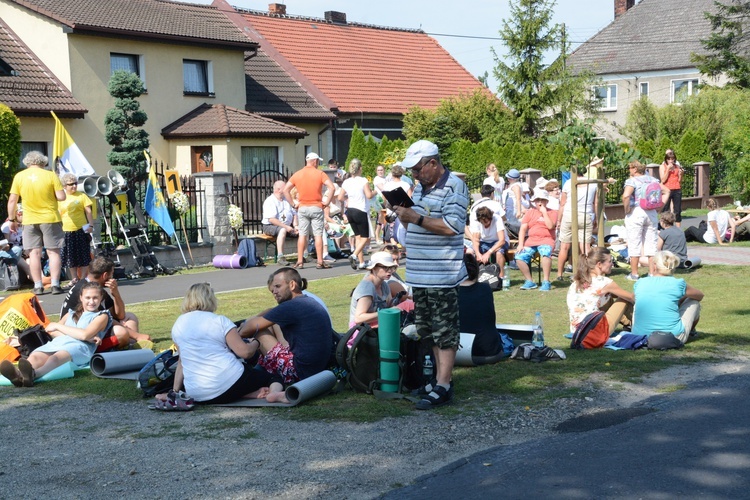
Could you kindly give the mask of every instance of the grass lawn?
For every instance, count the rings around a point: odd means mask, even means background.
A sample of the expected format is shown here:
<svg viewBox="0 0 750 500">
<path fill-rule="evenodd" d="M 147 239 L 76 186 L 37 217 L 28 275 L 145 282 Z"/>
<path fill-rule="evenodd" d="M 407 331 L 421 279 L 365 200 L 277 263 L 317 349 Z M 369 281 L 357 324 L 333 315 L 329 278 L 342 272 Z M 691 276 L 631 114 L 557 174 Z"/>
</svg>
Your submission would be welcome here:
<svg viewBox="0 0 750 500">
<path fill-rule="evenodd" d="M 553 347 L 565 349 L 568 357 L 565 361 L 540 363 L 506 360 L 491 366 L 455 369 L 454 375 L 457 397 L 455 404 L 436 410 L 449 415 L 458 415 L 495 407 L 502 400 L 529 407 L 552 404 L 559 398 L 584 396 L 600 383 L 637 382 L 643 375 L 677 364 L 719 360 L 729 355 L 750 354 L 750 339 L 747 326 L 750 309 L 745 303 L 734 300 L 728 290 L 744 290 L 746 286 L 746 269 L 726 266 L 707 266 L 680 275 L 705 293 L 698 338 L 679 351 L 573 351 L 568 349 L 569 341 L 562 336 L 567 332 L 566 286 L 557 286 L 547 293 L 518 290 L 522 277 L 517 271 L 512 274 L 514 290 L 494 293 L 498 323 L 531 323 L 535 311 L 541 311 L 544 319 L 546 342 Z M 290 418 L 305 419 L 334 419 L 369 421 L 414 413 L 413 406 L 406 402 L 383 401 L 347 390 L 340 393 L 306 403 L 293 411 L 269 409 Z M 140 401 L 140 395 L 133 382 L 97 379 L 88 373 L 79 372 L 74 379 L 42 384 L 35 389 L 41 398 L 59 392 L 81 395 L 95 394 L 122 400 Z M 170 329 L 179 314 L 180 300 L 135 304 L 129 308 L 141 318 L 143 331 L 152 335 L 157 352 L 171 346 Z M 348 322 L 349 294 L 361 277 L 352 275 L 310 282 L 310 289 L 327 303 L 337 328 L 342 332 Z M 219 294 L 219 312 L 235 320 L 249 316 L 275 304 L 272 297 L 265 288 Z M 617 268 L 612 275 L 623 288 L 632 289 L 632 284 L 625 280 L 626 270 Z"/>
</svg>

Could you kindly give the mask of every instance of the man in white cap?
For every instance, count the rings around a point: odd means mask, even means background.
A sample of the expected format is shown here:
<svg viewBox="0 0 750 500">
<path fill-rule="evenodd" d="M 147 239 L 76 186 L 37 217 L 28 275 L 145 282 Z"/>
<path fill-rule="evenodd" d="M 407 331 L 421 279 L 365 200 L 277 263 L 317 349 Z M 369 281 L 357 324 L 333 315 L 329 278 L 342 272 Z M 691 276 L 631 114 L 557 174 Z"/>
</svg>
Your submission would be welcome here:
<svg viewBox="0 0 750 500">
<path fill-rule="evenodd" d="M 297 269 L 304 268 L 304 252 L 311 232 L 314 238 L 318 269 L 327 269 L 331 267 L 323 258 L 324 207 L 329 205 L 335 191 L 335 186 L 326 173 L 318 169 L 318 164 L 321 159 L 316 153 L 312 152 L 306 156 L 306 165 L 292 176 L 284 187 L 284 195 L 287 201 L 297 210 L 299 226 L 298 249 L 297 262 L 292 266 Z M 291 189 L 297 187 L 298 201 L 292 198 Z M 328 188 L 324 197 L 323 192 L 324 185 Z"/>
<path fill-rule="evenodd" d="M 406 242 L 406 283 L 413 287 L 413 297 L 415 304 L 417 334 L 432 344 L 435 357 L 435 377 L 417 392 L 422 398 L 416 405 L 417 409 L 425 410 L 434 408 L 450 402 L 453 397 L 452 370 L 460 337 L 458 310 L 458 286 L 468 276 L 463 261 L 463 239 L 469 195 L 466 184 L 442 165 L 436 144 L 421 139 L 410 146 L 402 163 L 403 168 L 410 169 L 415 180 L 419 182 L 413 193 L 414 206 L 410 208 L 400 206 L 394 208 L 402 224 L 407 225 Z"/>
</svg>

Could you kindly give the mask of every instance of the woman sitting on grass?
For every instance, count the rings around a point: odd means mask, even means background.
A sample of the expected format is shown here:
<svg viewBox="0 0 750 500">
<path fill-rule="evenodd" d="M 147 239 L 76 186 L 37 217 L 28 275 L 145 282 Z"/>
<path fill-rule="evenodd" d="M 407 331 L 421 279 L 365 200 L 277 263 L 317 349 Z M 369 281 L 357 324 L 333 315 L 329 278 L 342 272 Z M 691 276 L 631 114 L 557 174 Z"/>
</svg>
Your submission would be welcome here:
<svg viewBox="0 0 750 500">
<path fill-rule="evenodd" d="M 378 311 L 392 306 L 393 301 L 388 281 L 399 266 L 389 252 L 381 251 L 373 253 L 366 267 L 369 271 L 352 293 L 350 303 L 349 328 L 359 323 L 365 322 L 375 327 L 378 321 Z"/>
<path fill-rule="evenodd" d="M 463 260 L 469 277 L 458 286 L 459 308 L 459 324 L 461 333 L 470 333 L 476 335 L 472 344 L 472 356 L 494 356 L 500 352 L 502 348 L 501 340 L 496 328 L 496 314 L 492 290 L 487 282 L 477 282 L 479 274 L 479 265 L 476 258 L 473 254 L 466 253 Z"/>
<path fill-rule="evenodd" d="M 175 375 L 173 390 L 178 392 L 184 388 L 186 393 L 200 404 L 226 404 L 242 398 L 265 398 L 271 402 L 286 402 L 282 384 L 266 371 L 255 369 L 252 364 L 242 362 L 238 358 L 248 359 L 254 356 L 259 346 L 259 341 L 253 337 L 248 343 L 242 339 L 235 324 L 227 317 L 215 314 L 218 304 L 216 296 L 208 283 L 197 283 L 190 287 L 183 301 L 182 314 L 172 327 L 172 339 L 179 353 L 179 360 Z M 167 394 L 157 396 L 158 399 L 165 399 Z"/>
<path fill-rule="evenodd" d="M 635 309 L 632 333 L 639 335 L 649 335 L 658 331 L 671 333 L 683 343 L 687 342 L 699 320 L 701 307 L 700 302 L 704 296 L 703 292 L 686 284 L 684 279 L 672 277 L 673 270 L 679 266 L 679 259 L 670 251 L 659 251 L 654 257 L 656 271 L 654 275 L 640 279 L 634 284 L 635 304 Z"/>
<path fill-rule="evenodd" d="M 79 305 L 75 311 L 70 310 L 57 322 L 50 323 L 45 330 L 53 337 L 52 341 L 34 350 L 27 359 L 20 359 L 17 368 L 7 360 L 0 363 L 0 373 L 7 378 L 17 387 L 32 387 L 36 379 L 48 373 L 54 369 L 70 361 L 81 367 L 88 364 L 102 338 L 110 327 L 112 322 L 109 312 L 98 310 L 103 297 L 104 291 L 97 282 L 88 282 L 81 289 Z"/>
<path fill-rule="evenodd" d="M 581 322 L 590 314 L 597 311 L 605 311 L 610 337 L 614 332 L 617 326 L 622 321 L 628 325 L 631 323 L 634 298 L 634 294 L 623 289 L 606 275 L 611 273 L 613 262 L 610 251 L 603 247 L 593 247 L 588 256 L 581 254 L 579 258 L 577 271 L 574 277 L 574 282 L 570 285 L 567 296 L 567 304 L 569 309 L 570 325 L 570 332 L 574 333 Z"/>
<path fill-rule="evenodd" d="M 707 202 L 706 206 L 709 210 L 707 217 L 707 221 L 701 221 L 697 227 L 690 227 L 685 230 L 685 237 L 687 242 L 696 242 L 712 244 L 726 245 L 733 242 L 735 235 L 736 222 L 726 210 L 721 209 L 712 197 Z"/>
</svg>

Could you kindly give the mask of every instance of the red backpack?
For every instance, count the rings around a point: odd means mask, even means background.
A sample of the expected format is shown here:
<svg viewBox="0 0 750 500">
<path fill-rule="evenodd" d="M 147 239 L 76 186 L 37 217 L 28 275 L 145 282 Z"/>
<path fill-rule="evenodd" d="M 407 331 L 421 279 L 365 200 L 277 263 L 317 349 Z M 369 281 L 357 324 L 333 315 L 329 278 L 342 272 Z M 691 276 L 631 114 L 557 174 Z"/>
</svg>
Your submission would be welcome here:
<svg viewBox="0 0 750 500">
<path fill-rule="evenodd" d="M 608 319 L 603 311 L 596 311 L 586 316 L 578 325 L 573 335 L 570 347 L 574 349 L 594 349 L 603 347 L 609 338 L 609 330 Z"/>
</svg>

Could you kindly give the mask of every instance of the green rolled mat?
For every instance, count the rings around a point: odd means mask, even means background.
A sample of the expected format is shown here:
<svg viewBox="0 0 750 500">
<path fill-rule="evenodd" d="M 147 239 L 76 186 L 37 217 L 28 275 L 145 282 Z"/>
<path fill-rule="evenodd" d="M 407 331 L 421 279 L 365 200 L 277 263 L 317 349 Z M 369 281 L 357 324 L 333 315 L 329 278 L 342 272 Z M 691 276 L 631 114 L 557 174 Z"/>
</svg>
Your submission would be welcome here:
<svg viewBox="0 0 750 500">
<path fill-rule="evenodd" d="M 378 313 L 378 335 L 380 354 L 380 379 L 389 383 L 382 383 L 380 389 L 384 392 L 398 392 L 400 344 L 400 333 L 401 311 L 395 308 L 382 309 Z"/>
<path fill-rule="evenodd" d="M 71 362 L 67 362 L 51 371 L 39 378 L 35 380 L 35 383 L 65 379 L 74 377 L 74 370 L 77 368 L 75 364 Z M 0 386 L 12 386 L 11 382 L 6 378 L 0 374 Z"/>
</svg>

